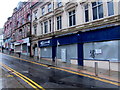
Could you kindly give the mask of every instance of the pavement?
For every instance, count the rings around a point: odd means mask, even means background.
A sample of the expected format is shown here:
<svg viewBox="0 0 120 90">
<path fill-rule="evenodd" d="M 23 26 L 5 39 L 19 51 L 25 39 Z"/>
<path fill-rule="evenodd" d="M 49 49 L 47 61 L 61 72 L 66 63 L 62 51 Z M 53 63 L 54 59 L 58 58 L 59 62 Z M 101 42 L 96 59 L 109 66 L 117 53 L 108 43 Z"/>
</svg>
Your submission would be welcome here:
<svg viewBox="0 0 120 90">
<path fill-rule="evenodd" d="M 36 58 L 31 57 L 23 55 L 22 54 L 20 58 L 23 59 L 30 60 L 31 61 L 40 63 L 50 65 L 51 66 L 52 65 L 53 66 L 62 68 L 73 71 L 80 73 L 82 73 L 90 75 L 97 77 L 98 77 L 110 80 L 115 81 L 120 83 L 120 76 L 119 78 L 120 72 L 110 70 L 110 71 L 103 69 L 98 68 L 98 73 L 96 76 L 95 69 L 96 68 L 83 66 L 72 65 L 74 64 L 63 63 L 58 61 L 57 64 L 49 60 L 40 60 Z M 9 53 L 8 51 L 4 51 L 4 53 L 9 55 L 16 56 L 14 57 L 19 57 L 19 55 L 17 54 L 12 53 L 10 54 Z"/>
</svg>

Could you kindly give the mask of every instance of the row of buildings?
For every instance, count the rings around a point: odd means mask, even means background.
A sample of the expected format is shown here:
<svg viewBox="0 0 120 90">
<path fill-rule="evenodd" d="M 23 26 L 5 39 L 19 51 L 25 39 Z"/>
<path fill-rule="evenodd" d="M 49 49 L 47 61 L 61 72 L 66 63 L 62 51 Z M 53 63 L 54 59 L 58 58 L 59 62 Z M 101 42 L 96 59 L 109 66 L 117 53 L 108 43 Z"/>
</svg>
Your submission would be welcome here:
<svg viewBox="0 0 120 90">
<path fill-rule="evenodd" d="M 4 45 L 3 34 L 3 28 L 0 28 L 0 50 L 1 52 Z"/>
<path fill-rule="evenodd" d="M 18 5 L 14 10 L 14 11 L 11 17 L 10 16 L 4 26 L 4 32 L 5 48 L 9 48 L 14 49 L 14 52 L 20 52 L 25 55 L 28 55 L 36 57 L 40 59 L 47 60 L 57 61 L 69 63 L 84 66 L 82 65 L 87 66 L 94 67 L 94 62 L 98 62 L 99 67 L 105 69 L 109 69 L 117 71 L 120 70 L 118 66 L 120 62 L 120 55 L 119 57 L 120 49 L 120 23 L 119 25 L 120 19 L 120 0 L 64 0 L 66 1 L 58 0 L 38 0 L 40 1 L 36 1 L 20 2 Z"/>
</svg>

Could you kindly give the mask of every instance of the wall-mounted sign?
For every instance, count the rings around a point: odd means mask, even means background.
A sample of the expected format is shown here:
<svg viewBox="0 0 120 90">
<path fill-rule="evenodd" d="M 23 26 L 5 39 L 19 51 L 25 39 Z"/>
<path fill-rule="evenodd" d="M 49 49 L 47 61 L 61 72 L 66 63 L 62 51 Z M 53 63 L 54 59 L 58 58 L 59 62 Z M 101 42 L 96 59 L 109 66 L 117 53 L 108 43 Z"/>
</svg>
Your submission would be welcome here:
<svg viewBox="0 0 120 90">
<path fill-rule="evenodd" d="M 51 40 L 47 40 L 43 41 L 40 41 L 39 43 L 40 47 L 44 46 L 48 46 L 51 45 Z"/>
<path fill-rule="evenodd" d="M 30 46 L 30 43 L 27 43 L 27 46 Z"/>
<path fill-rule="evenodd" d="M 102 52 L 102 50 L 100 49 L 95 49 L 95 53 L 97 54 L 101 54 Z"/>
</svg>

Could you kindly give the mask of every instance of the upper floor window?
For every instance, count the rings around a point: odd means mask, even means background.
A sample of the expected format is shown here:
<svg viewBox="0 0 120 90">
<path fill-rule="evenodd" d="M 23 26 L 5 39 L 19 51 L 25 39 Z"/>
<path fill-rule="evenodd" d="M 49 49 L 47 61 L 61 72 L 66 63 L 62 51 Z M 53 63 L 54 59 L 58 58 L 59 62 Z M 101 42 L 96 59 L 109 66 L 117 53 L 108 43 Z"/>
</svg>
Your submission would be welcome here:
<svg viewBox="0 0 120 90">
<path fill-rule="evenodd" d="M 76 19 L 75 10 L 74 10 L 70 12 L 69 13 L 69 26 L 77 25 L 76 24 Z"/>
<path fill-rule="evenodd" d="M 31 19 L 30 14 L 27 15 L 27 20 L 30 21 Z"/>
<path fill-rule="evenodd" d="M 45 13 L 45 7 L 43 7 L 42 10 L 42 15 L 46 14 Z"/>
<path fill-rule="evenodd" d="M 49 30 L 51 33 L 52 29 L 52 22 L 50 18 L 49 23 Z"/>
<path fill-rule="evenodd" d="M 22 18 L 22 24 L 24 24 L 24 18 Z"/>
<path fill-rule="evenodd" d="M 43 34 L 43 23 L 41 23 L 41 34 Z"/>
<path fill-rule="evenodd" d="M 88 22 L 89 20 L 89 12 L 88 5 L 87 3 L 84 7 L 85 13 L 85 22 Z"/>
<path fill-rule="evenodd" d="M 37 11 L 35 11 L 34 14 L 34 18 L 36 21 L 37 17 Z"/>
<path fill-rule="evenodd" d="M 12 22 L 10 22 L 10 26 L 12 29 Z"/>
<path fill-rule="evenodd" d="M 51 12 L 52 10 L 52 4 L 50 4 L 52 3 L 48 4 L 48 12 Z"/>
<path fill-rule="evenodd" d="M 48 33 L 48 21 L 47 21 L 45 22 L 44 23 L 44 33 Z"/>
<path fill-rule="evenodd" d="M 34 29 L 34 34 L 37 34 L 37 26 L 35 24 Z"/>
<path fill-rule="evenodd" d="M 19 34 L 21 37 L 22 33 L 22 29 L 19 30 Z"/>
<path fill-rule="evenodd" d="M 101 0 L 94 2 L 92 2 L 93 17 L 93 20 L 103 18 L 103 4 Z"/>
<path fill-rule="evenodd" d="M 62 0 L 57 0 L 57 7 L 61 7 L 62 5 Z"/>
<path fill-rule="evenodd" d="M 58 16 L 57 19 L 57 30 L 58 30 L 62 28 L 62 21 L 61 16 Z"/>
<path fill-rule="evenodd" d="M 108 16 L 114 15 L 114 9 L 113 0 L 109 0 L 107 1 L 108 11 Z"/>
</svg>

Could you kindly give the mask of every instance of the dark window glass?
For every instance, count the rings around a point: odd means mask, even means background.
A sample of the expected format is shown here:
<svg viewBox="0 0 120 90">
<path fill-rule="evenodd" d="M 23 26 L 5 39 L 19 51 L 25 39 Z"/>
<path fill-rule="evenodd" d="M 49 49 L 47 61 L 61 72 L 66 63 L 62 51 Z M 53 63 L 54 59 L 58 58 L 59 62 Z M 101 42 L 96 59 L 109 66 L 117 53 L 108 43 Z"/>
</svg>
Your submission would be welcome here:
<svg viewBox="0 0 120 90">
<path fill-rule="evenodd" d="M 114 11 L 113 0 L 112 0 L 108 2 L 107 1 L 108 9 L 108 16 L 114 15 Z"/>
<path fill-rule="evenodd" d="M 51 12 L 52 10 L 51 6 L 52 8 L 52 5 L 50 3 L 48 6 L 48 12 Z"/>
<path fill-rule="evenodd" d="M 99 18 L 103 18 L 103 6 L 101 4 L 98 8 L 99 16 Z"/>
<path fill-rule="evenodd" d="M 102 4 L 101 0 L 97 1 L 96 3 L 94 2 L 92 2 L 93 15 L 93 20 L 103 18 L 103 2 Z"/>
<path fill-rule="evenodd" d="M 62 21 L 61 16 L 58 16 L 57 19 L 57 30 L 58 30 L 62 28 Z"/>
<path fill-rule="evenodd" d="M 87 14 L 89 14 L 87 9 L 85 12 L 85 21 L 88 22 L 89 20 L 89 15 Z"/>
<path fill-rule="evenodd" d="M 76 25 L 75 13 L 73 16 L 73 25 Z"/>
<path fill-rule="evenodd" d="M 43 34 L 43 24 L 41 22 L 41 34 Z"/>
<path fill-rule="evenodd" d="M 49 29 L 50 33 L 52 30 L 52 24 L 50 19 L 49 21 Z"/>
<path fill-rule="evenodd" d="M 85 7 L 85 22 L 88 22 L 89 20 L 89 15 L 88 4 L 86 4 Z"/>
<path fill-rule="evenodd" d="M 42 15 L 46 14 L 45 13 L 45 8 L 43 6 L 42 11 Z"/>
<path fill-rule="evenodd" d="M 92 4 L 92 8 L 93 7 L 97 5 L 96 2 L 93 2 Z"/>
<path fill-rule="evenodd" d="M 44 33 L 48 33 L 48 22 L 46 22 L 48 21 L 44 22 Z"/>
<path fill-rule="evenodd" d="M 93 20 L 97 19 L 97 8 L 93 8 Z"/>
<path fill-rule="evenodd" d="M 71 26 L 76 25 L 76 21 L 75 10 L 74 10 L 70 12 L 69 13 L 69 26 Z"/>
<path fill-rule="evenodd" d="M 34 34 L 37 34 L 37 26 L 34 26 Z"/>
</svg>

